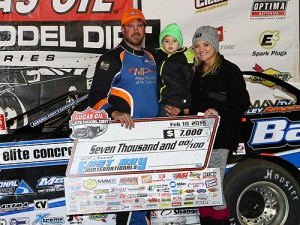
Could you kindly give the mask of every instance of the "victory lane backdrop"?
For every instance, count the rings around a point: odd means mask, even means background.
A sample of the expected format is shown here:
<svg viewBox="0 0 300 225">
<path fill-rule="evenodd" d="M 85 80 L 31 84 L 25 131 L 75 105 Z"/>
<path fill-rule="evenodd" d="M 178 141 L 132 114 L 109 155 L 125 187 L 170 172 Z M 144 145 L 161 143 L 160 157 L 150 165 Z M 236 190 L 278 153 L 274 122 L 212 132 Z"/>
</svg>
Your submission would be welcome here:
<svg viewBox="0 0 300 225">
<path fill-rule="evenodd" d="M 123 11 L 133 6 L 142 9 L 147 20 L 145 47 L 152 49 L 158 45 L 158 36 L 161 29 L 169 23 L 177 22 L 182 29 L 184 38 L 184 45 L 190 46 L 193 33 L 199 26 L 206 25 L 216 26 L 219 32 L 220 52 L 233 61 L 243 70 L 258 71 L 290 81 L 299 83 L 299 0 L 280 0 L 272 1 L 252 0 L 244 2 L 237 0 L 206 1 L 198 0 L 140 0 L 136 1 L 72 0 L 61 1 L 55 0 L 32 0 L 26 1 L 12 0 L 2 0 L 0 4 L 0 81 L 0 106 L 4 108 L 8 119 L 47 101 L 69 90 L 90 88 L 95 65 L 100 55 L 109 49 L 117 45 L 122 38 L 120 32 L 120 19 Z M 4 200 L 14 198 L 12 205 L 7 205 L 6 201 L 1 203 L 0 207 L 5 210 L 1 212 L 0 223 L 20 222 L 24 224 L 35 221 L 44 216 L 47 221 L 53 219 L 68 224 L 115 224 L 114 214 L 98 214 L 66 216 L 64 203 L 59 191 L 56 199 L 36 198 L 34 202 L 25 200 L 25 195 L 30 199 L 38 189 L 33 181 L 28 181 L 32 171 L 35 178 L 38 170 L 45 172 L 44 184 L 52 182 L 51 177 L 61 177 L 60 169 L 65 172 L 68 159 L 48 161 L 48 154 L 43 159 L 48 163 L 37 166 L 38 162 L 32 162 L 32 157 L 19 159 L 17 152 L 16 157 L 9 155 L 5 158 L 1 153 L 1 181 L 5 180 L 5 186 L 1 186 L 0 191 L 5 194 Z M 267 94 L 258 89 L 259 84 L 265 85 L 264 81 L 250 77 L 246 80 L 248 90 L 251 91 L 251 103 L 257 107 L 275 104 L 280 100 L 274 98 L 273 91 Z M 166 213 L 172 216 L 195 212 L 181 210 L 170 213 L 162 210 L 161 215 L 166 222 L 171 220 L 164 217 Z M 17 125 L 22 126 L 31 122 L 25 119 Z M 26 202 L 29 202 L 29 210 L 17 210 L 28 206 Z M 11 196 L 6 193 L 16 192 Z M 16 199 L 24 199 L 21 203 Z M 15 162 L 19 167 L 12 166 Z M 21 149 L 21 151 L 26 155 L 26 151 Z M 154 213 L 152 217 L 159 218 Z M 49 169 L 42 169 L 43 165 Z M 33 147 L 32 152 L 38 148 Z M 19 176 L 15 173 L 24 174 Z"/>
</svg>

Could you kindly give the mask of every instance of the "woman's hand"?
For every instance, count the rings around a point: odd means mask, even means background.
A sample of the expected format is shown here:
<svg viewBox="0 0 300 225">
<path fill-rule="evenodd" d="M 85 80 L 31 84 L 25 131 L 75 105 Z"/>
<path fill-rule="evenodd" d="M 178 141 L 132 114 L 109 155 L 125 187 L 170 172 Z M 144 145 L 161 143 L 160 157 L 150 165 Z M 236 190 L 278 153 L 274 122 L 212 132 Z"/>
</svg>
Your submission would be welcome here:
<svg viewBox="0 0 300 225">
<path fill-rule="evenodd" d="M 177 116 L 180 114 L 181 110 L 179 108 L 172 106 L 168 105 L 167 104 L 165 108 L 166 112 L 166 113 L 168 117 Z"/>
<path fill-rule="evenodd" d="M 210 115 L 217 115 L 218 117 L 219 114 L 217 110 L 213 108 L 207 108 L 209 109 L 205 110 L 204 115 L 206 117 Z"/>
</svg>

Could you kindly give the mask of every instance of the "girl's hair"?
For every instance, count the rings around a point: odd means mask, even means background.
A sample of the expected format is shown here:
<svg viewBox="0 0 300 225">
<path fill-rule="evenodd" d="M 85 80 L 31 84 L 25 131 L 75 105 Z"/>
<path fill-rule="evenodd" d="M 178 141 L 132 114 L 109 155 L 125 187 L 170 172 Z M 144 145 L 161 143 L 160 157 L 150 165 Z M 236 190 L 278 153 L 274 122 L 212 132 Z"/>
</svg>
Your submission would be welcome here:
<svg viewBox="0 0 300 225">
<path fill-rule="evenodd" d="M 221 63 L 221 56 L 219 52 L 216 52 L 216 56 L 215 60 L 211 66 L 212 67 L 209 67 L 207 71 L 201 76 L 203 76 L 207 75 L 209 73 L 213 73 L 220 67 Z M 194 65 L 194 69 L 199 66 L 204 66 L 203 60 L 202 62 L 198 57 L 195 57 Z"/>
</svg>

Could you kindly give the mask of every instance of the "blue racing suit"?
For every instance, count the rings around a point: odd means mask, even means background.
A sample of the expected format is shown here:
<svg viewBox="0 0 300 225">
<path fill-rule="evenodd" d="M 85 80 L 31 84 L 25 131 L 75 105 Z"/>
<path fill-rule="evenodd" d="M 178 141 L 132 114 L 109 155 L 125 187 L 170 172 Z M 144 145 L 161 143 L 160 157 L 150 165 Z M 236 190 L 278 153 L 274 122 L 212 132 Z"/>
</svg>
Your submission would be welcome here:
<svg viewBox="0 0 300 225">
<path fill-rule="evenodd" d="M 96 110 L 105 110 L 110 118 L 113 111 L 125 112 L 131 115 L 134 119 L 139 118 L 149 118 L 158 116 L 159 109 L 157 87 L 157 69 L 155 61 L 152 55 L 148 51 L 142 50 L 138 51 L 131 48 L 123 41 L 122 41 L 119 46 L 107 52 L 101 56 L 97 64 L 91 88 L 89 93 L 88 104 L 91 107 Z M 146 225 L 150 224 L 150 219 L 149 211 L 135 211 L 131 213 L 127 212 L 121 212 L 117 213 L 116 222 L 117 225 L 128 225 L 128 219 L 130 214 L 130 221 L 129 225 Z"/>
</svg>

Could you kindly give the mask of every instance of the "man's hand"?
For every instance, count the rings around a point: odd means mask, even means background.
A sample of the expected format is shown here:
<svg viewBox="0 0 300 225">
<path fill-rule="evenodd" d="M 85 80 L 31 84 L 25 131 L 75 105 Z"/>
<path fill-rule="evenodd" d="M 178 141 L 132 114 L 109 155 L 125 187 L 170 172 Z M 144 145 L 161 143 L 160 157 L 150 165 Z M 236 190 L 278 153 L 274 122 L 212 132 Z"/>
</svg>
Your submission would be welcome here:
<svg viewBox="0 0 300 225">
<path fill-rule="evenodd" d="M 125 123 L 125 128 L 129 128 L 131 130 L 133 127 L 134 129 L 134 122 L 132 118 L 129 114 L 120 112 L 118 111 L 114 111 L 112 114 L 112 118 L 115 120 L 119 120 L 121 122 L 121 126 L 124 126 Z"/>
</svg>

